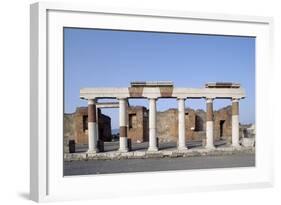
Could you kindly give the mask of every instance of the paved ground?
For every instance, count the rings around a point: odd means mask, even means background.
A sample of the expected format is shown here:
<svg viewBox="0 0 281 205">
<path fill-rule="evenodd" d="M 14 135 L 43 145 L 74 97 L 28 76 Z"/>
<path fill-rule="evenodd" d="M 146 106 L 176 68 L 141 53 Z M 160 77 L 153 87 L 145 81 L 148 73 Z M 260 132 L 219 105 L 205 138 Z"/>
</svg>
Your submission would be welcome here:
<svg viewBox="0 0 281 205">
<path fill-rule="evenodd" d="M 237 154 L 221 156 L 205 156 L 191 157 L 183 158 L 185 157 L 176 158 L 138 159 L 112 160 L 108 160 L 70 161 L 64 161 L 64 176 L 76 175 L 99 174 L 117 173 L 140 172 L 162 171 L 175 170 L 205 169 L 210 168 L 219 168 L 242 167 L 246 167 L 255 166 L 255 154 L 243 153 L 237 153 Z"/>
<path fill-rule="evenodd" d="M 105 152 L 113 151 L 117 151 L 119 148 L 119 141 L 114 141 L 116 142 L 105 142 L 104 146 Z M 144 142 L 142 143 L 133 143 L 132 146 L 132 151 L 146 151 L 148 148 L 148 142 Z M 167 142 L 165 143 L 159 143 L 159 150 L 171 150 L 176 148 L 177 146 L 176 142 Z M 202 146 L 202 144 L 201 140 L 199 141 L 192 141 L 186 144 L 189 149 L 198 147 Z M 87 145 L 78 145 L 77 143 L 76 148 L 76 153 L 80 153 L 85 152 L 87 151 L 88 147 Z M 214 143 L 216 147 L 218 147 L 223 146 L 226 142 L 222 140 L 221 141 L 217 141 Z"/>
</svg>

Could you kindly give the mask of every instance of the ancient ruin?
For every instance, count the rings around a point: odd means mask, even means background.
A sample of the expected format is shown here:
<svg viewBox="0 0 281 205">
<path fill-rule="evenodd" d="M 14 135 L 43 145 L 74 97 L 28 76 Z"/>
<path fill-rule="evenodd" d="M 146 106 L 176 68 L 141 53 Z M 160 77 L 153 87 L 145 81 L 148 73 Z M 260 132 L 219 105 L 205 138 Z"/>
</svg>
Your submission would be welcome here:
<svg viewBox="0 0 281 205">
<path fill-rule="evenodd" d="M 106 107 L 119 108 L 119 122 L 120 126 L 119 149 L 120 152 L 128 152 L 128 137 L 135 141 L 149 141 L 148 151 L 153 152 L 158 151 L 158 143 L 167 140 L 176 140 L 178 145 L 178 150 L 187 150 L 186 144 L 188 140 L 199 139 L 203 141 L 207 149 L 215 149 L 214 144 L 215 136 L 228 139 L 233 147 L 239 147 L 239 100 L 245 98 L 245 93 L 238 83 L 207 83 L 204 88 L 176 88 L 171 81 L 158 81 L 154 82 L 132 82 L 130 88 L 82 88 L 80 91 L 80 98 L 88 100 L 87 117 L 80 124 L 88 128 L 86 132 L 88 139 L 88 153 L 94 153 L 99 152 L 98 143 L 104 136 L 101 132 L 100 125 L 103 129 L 103 125 L 98 120 L 104 120 L 106 116 L 100 117 L 99 110 Z M 171 122 L 166 122 L 167 126 L 163 126 L 162 113 L 156 111 L 156 106 L 158 98 L 175 98 L 178 102 L 178 109 L 173 109 L 166 111 L 170 116 Z M 196 111 L 185 108 L 185 100 L 192 99 L 202 99 L 206 99 L 206 112 L 202 111 Z M 230 99 L 232 104 L 231 106 L 222 111 L 213 112 L 213 100 Z M 149 100 L 149 109 L 142 107 L 128 107 L 128 101 L 131 98 L 145 98 Z M 99 99 L 117 99 L 120 103 L 100 103 Z M 229 117 L 231 112 L 231 118 Z"/>
<path fill-rule="evenodd" d="M 86 107 L 78 107 L 74 113 L 68 114 L 64 114 L 64 138 L 67 138 L 67 140 L 75 140 L 76 145 L 77 144 L 88 144 L 88 108 Z M 97 116 L 98 122 L 98 127 L 99 139 L 103 141 L 111 141 L 112 137 L 111 130 L 111 118 L 101 113 L 101 111 L 98 107 L 97 111 L 98 117 Z"/>
<path fill-rule="evenodd" d="M 128 137 L 134 143 L 148 142 L 149 138 L 149 118 L 148 120 L 149 111 L 146 107 L 140 106 L 128 106 Z M 76 144 L 88 144 L 88 107 L 78 107 L 74 113 L 70 114 L 65 114 L 65 137 L 70 140 L 75 140 Z M 160 143 L 165 142 L 177 142 L 178 136 L 178 109 L 172 108 L 165 111 L 159 112 L 156 113 L 157 119 L 157 136 Z M 195 141 L 204 140 L 206 135 L 206 112 L 200 109 L 196 110 L 189 108 L 185 108 L 185 137 L 186 141 Z M 231 124 L 232 117 L 231 110 L 231 106 L 227 106 L 216 111 L 214 111 L 214 140 L 225 140 L 229 143 L 231 143 Z M 111 124 L 111 118 L 101 113 L 101 109 L 98 107 L 98 127 L 99 139 L 103 141 L 112 141 Z"/>
</svg>

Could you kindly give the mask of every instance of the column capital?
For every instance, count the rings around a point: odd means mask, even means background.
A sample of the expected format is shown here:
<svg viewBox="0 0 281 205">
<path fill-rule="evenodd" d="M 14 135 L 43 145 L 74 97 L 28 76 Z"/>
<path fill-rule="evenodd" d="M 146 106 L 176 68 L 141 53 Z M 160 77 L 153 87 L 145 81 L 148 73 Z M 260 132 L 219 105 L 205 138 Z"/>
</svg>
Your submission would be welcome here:
<svg viewBox="0 0 281 205">
<path fill-rule="evenodd" d="M 88 99 L 88 105 L 95 104 L 97 103 L 97 99 L 95 98 L 91 99 Z"/>
<path fill-rule="evenodd" d="M 239 102 L 240 98 L 232 98 L 232 100 L 231 98 L 232 102 Z"/>
<path fill-rule="evenodd" d="M 207 103 L 213 103 L 214 99 L 215 98 L 205 98 Z"/>
<path fill-rule="evenodd" d="M 153 100 L 157 101 L 159 99 L 156 97 L 151 97 L 147 98 L 149 100 Z"/>
<path fill-rule="evenodd" d="M 184 101 L 188 98 L 181 97 L 177 97 L 177 100 L 184 100 Z"/>
<path fill-rule="evenodd" d="M 128 98 L 126 97 L 119 97 L 115 99 L 119 100 L 128 100 Z"/>
</svg>

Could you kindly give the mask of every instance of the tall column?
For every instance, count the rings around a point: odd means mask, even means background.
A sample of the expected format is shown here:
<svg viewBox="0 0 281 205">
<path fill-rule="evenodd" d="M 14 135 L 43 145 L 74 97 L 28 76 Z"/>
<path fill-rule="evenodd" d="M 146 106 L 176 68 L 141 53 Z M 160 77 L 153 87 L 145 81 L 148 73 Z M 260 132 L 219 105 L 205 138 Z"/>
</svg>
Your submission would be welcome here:
<svg viewBox="0 0 281 205">
<path fill-rule="evenodd" d="M 157 143 L 156 132 L 156 100 L 158 100 L 154 98 L 150 98 L 149 101 L 149 146 L 148 151 L 158 151 Z"/>
<path fill-rule="evenodd" d="M 185 150 L 187 149 L 186 145 L 185 136 L 185 99 L 178 99 L 178 150 Z"/>
<path fill-rule="evenodd" d="M 240 147 L 239 140 L 239 100 L 237 99 L 232 99 L 232 146 L 235 147 Z"/>
<path fill-rule="evenodd" d="M 98 133 L 97 128 L 96 111 L 96 108 L 95 99 L 89 99 L 88 102 L 88 152 L 90 153 L 94 153 L 98 152 L 97 143 L 97 137 Z"/>
<path fill-rule="evenodd" d="M 127 134 L 127 99 L 119 99 L 119 123 L 120 127 L 119 142 L 119 151 L 122 152 L 128 152 Z"/>
<path fill-rule="evenodd" d="M 97 126 L 96 124 L 97 128 L 97 142 L 99 139 L 99 110 L 96 106 L 96 122 Z"/>
<path fill-rule="evenodd" d="M 211 98 L 207 98 L 207 104 L 206 121 L 206 148 L 210 149 L 214 149 L 215 147 L 214 148 L 213 132 L 214 128 L 213 115 L 213 99 Z"/>
</svg>

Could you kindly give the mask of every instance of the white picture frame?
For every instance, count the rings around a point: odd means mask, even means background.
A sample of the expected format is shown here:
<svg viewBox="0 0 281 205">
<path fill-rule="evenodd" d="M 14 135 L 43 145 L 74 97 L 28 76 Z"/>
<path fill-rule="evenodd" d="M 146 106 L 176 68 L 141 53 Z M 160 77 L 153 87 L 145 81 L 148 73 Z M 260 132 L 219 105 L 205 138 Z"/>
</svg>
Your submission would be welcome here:
<svg viewBox="0 0 281 205">
<path fill-rule="evenodd" d="M 176 11 L 149 10 L 121 8 L 99 8 L 92 4 L 40 3 L 31 4 L 30 26 L 31 68 L 31 95 L 30 99 L 31 103 L 30 166 L 30 198 L 35 201 L 51 201 L 55 200 L 90 199 L 119 196 L 126 197 L 126 195 L 160 194 L 167 193 L 226 189 L 260 187 L 273 186 L 273 136 L 268 135 L 264 138 L 270 128 L 271 115 L 263 108 L 271 106 L 268 89 L 272 86 L 270 82 L 272 67 L 272 35 L 273 19 L 269 17 L 246 16 Z M 63 90 L 62 84 L 63 70 L 63 63 L 62 59 L 63 49 L 62 42 L 63 38 L 62 31 L 63 27 L 105 28 L 109 29 L 159 31 L 225 35 L 256 36 L 256 138 L 256 166 L 249 168 L 239 168 L 159 172 L 151 173 L 117 174 L 90 176 L 63 177 L 63 150 L 62 123 L 63 117 L 61 113 Z M 118 184 L 118 189 L 100 189 L 107 184 Z M 134 187 L 129 183 L 134 180 Z"/>
</svg>

